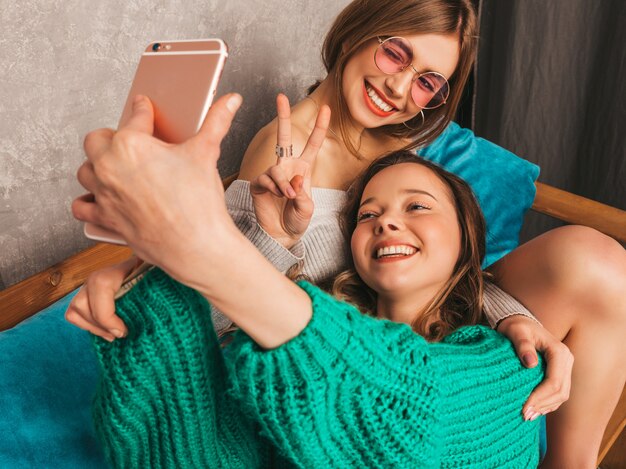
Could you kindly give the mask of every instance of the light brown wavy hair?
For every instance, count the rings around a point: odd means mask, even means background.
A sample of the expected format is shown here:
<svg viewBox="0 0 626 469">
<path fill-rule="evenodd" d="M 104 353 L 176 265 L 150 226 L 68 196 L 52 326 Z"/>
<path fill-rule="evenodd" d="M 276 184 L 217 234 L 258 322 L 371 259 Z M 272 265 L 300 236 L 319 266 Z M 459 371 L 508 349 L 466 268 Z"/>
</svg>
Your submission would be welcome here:
<svg viewBox="0 0 626 469">
<path fill-rule="evenodd" d="M 374 161 L 354 182 L 348 191 L 348 201 L 341 214 L 340 223 L 348 244 L 357 225 L 358 212 L 362 195 L 369 181 L 378 173 L 388 167 L 402 163 L 412 163 L 424 166 L 434 172 L 449 189 L 454 204 L 461 233 L 461 241 L 460 252 L 451 277 L 430 302 L 420 311 L 416 311 L 416 318 L 411 325 L 414 331 L 431 341 L 437 341 L 462 326 L 483 323 L 483 272 L 481 266 L 485 253 L 485 243 L 486 229 L 484 218 L 471 189 L 465 181 L 453 174 L 409 151 L 399 150 Z M 377 302 L 377 293 L 363 282 L 356 271 L 351 255 L 348 269 L 336 276 L 329 290 L 336 297 L 355 305 L 362 313 L 376 316 Z"/>
<path fill-rule="evenodd" d="M 333 106 L 343 141 L 350 152 L 360 158 L 358 150 L 359 142 L 352 142 L 349 137 L 347 123 L 350 115 L 342 91 L 343 71 L 349 59 L 368 41 L 377 37 L 423 34 L 458 34 L 460 43 L 459 61 L 453 75 L 449 77 L 450 93 L 446 104 L 431 110 L 424 110 L 424 123 L 419 115 L 406 123 L 411 129 L 402 124 L 384 126 L 370 131 L 412 141 L 402 149 L 411 149 L 427 145 L 437 137 L 455 117 L 464 88 L 474 63 L 478 43 L 476 14 L 470 0 L 355 0 L 346 7 L 335 20 L 324 41 L 322 52 L 322 60 L 328 74 L 334 82 L 335 92 Z M 322 81 L 318 81 L 307 90 L 309 95 Z"/>
</svg>

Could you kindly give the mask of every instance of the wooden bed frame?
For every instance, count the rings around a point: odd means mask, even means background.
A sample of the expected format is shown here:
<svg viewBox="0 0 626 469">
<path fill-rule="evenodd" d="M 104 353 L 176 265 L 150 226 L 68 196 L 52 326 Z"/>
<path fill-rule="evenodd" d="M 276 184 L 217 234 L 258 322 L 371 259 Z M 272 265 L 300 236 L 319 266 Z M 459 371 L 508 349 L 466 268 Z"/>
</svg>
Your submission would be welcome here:
<svg viewBox="0 0 626 469">
<path fill-rule="evenodd" d="M 126 247 L 100 243 L 80 252 L 25 280 L 0 292 L 0 331 L 8 329 L 45 308 L 83 284 L 90 273 L 99 269 L 123 261 L 132 255 L 131 250 Z M 626 211 L 611 207 L 538 182 L 536 196 L 532 209 L 570 223 L 592 227 L 626 244 Z M 602 443 L 597 464 L 603 463 L 603 468 L 618 467 L 626 467 L 626 432 L 622 432 L 626 425 L 626 387 L 608 425 Z M 225 188 L 236 178 L 236 174 L 223 180 Z"/>
</svg>

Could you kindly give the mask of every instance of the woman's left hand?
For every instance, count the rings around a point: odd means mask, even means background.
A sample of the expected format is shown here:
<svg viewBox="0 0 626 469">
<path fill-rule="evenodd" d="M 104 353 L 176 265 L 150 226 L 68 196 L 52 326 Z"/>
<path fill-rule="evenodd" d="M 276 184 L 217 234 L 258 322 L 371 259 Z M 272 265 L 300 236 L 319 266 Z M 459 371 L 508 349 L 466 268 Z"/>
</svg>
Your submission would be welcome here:
<svg viewBox="0 0 626 469">
<path fill-rule="evenodd" d="M 574 358 L 567 346 L 557 339 L 541 325 L 529 318 L 522 315 L 514 315 L 502 320 L 496 330 L 506 336 L 513 344 L 522 364 L 528 368 L 532 368 L 538 364 L 537 351 L 542 352 L 547 365 L 544 380 L 533 391 L 523 407 L 522 412 L 526 420 L 534 419 L 539 415 L 548 413 L 557 410 L 569 397 Z"/>
<path fill-rule="evenodd" d="M 130 120 L 117 131 L 102 129 L 91 132 L 86 136 L 84 144 L 87 159 L 78 170 L 78 180 L 90 194 L 77 198 L 72 205 L 73 215 L 79 220 L 96 224 L 118 233 L 140 258 L 160 267 L 177 280 L 187 284 L 189 274 L 206 258 L 200 256 L 211 256 L 211 249 L 221 250 L 238 231 L 225 208 L 223 186 L 217 168 L 221 142 L 227 133 L 233 118 L 241 102 L 241 96 L 232 94 L 221 97 L 210 109 L 198 134 L 181 144 L 169 144 L 153 137 L 154 113 L 151 103 L 147 97 L 136 99 Z"/>
</svg>

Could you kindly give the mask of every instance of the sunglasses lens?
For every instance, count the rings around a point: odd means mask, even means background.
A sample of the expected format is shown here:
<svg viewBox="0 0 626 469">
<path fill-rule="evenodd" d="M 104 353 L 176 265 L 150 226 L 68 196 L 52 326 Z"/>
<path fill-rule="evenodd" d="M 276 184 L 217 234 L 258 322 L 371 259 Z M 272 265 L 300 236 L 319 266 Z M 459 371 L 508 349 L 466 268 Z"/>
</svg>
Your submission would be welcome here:
<svg viewBox="0 0 626 469">
<path fill-rule="evenodd" d="M 428 72 L 419 76 L 414 80 L 412 88 L 412 97 L 417 106 L 424 109 L 431 109 L 440 106 L 446 102 L 449 94 L 449 84 L 444 76 L 436 72 Z"/>
<path fill-rule="evenodd" d="M 375 62 L 377 66 L 383 73 L 390 74 L 398 73 L 403 70 L 412 62 L 413 58 L 412 47 L 404 38 L 392 37 L 382 42 L 377 49 L 375 53 Z"/>
</svg>

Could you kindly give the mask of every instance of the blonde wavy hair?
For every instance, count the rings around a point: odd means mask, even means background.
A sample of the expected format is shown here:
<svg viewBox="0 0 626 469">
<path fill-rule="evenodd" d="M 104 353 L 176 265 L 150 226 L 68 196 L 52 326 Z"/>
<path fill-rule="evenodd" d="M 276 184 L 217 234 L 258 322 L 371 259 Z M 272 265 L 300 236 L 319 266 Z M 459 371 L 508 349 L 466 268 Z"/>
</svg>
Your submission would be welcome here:
<svg viewBox="0 0 626 469">
<path fill-rule="evenodd" d="M 471 189 L 462 179 L 410 151 L 400 150 L 374 161 L 354 182 L 348 191 L 348 201 L 341 214 L 340 224 L 348 244 L 357 225 L 357 217 L 362 194 L 369 181 L 378 173 L 388 167 L 402 163 L 412 163 L 425 166 L 435 173 L 451 192 L 461 233 L 461 243 L 460 252 L 451 277 L 430 302 L 420 311 L 416 311 L 416 318 L 411 325 L 414 331 L 431 341 L 441 340 L 445 336 L 464 325 L 473 325 L 483 322 L 483 272 L 481 266 L 485 253 L 485 242 L 486 230 L 484 218 Z M 356 271 L 351 256 L 348 269 L 338 275 L 326 288 L 336 297 L 352 304 L 365 314 L 376 316 L 377 300 L 377 293 L 364 283 Z"/>
<path fill-rule="evenodd" d="M 322 50 L 322 60 L 329 77 L 333 80 L 335 92 L 333 106 L 343 140 L 351 153 L 360 158 L 357 142 L 352 142 L 349 137 L 347 124 L 350 115 L 342 93 L 343 71 L 350 58 L 368 41 L 377 37 L 425 34 L 458 34 L 460 47 L 459 61 L 453 75 L 448 78 L 450 93 L 446 104 L 437 108 L 424 111 L 424 123 L 419 115 L 404 124 L 388 125 L 371 131 L 411 141 L 404 149 L 410 149 L 424 146 L 433 141 L 446 127 L 455 118 L 465 85 L 472 70 L 478 45 L 477 18 L 471 0 L 354 0 L 338 15 L 325 38 Z M 322 81 L 318 81 L 307 90 L 309 95 Z"/>
</svg>

